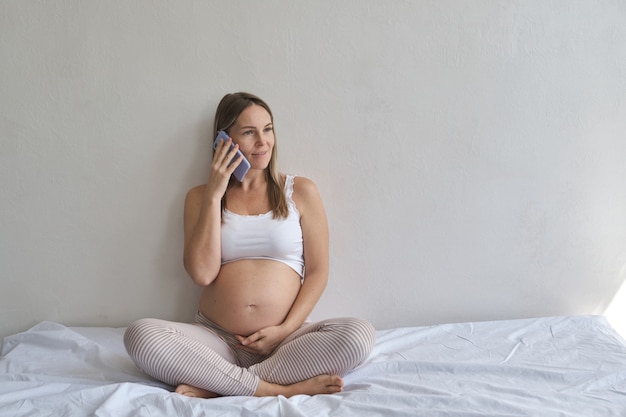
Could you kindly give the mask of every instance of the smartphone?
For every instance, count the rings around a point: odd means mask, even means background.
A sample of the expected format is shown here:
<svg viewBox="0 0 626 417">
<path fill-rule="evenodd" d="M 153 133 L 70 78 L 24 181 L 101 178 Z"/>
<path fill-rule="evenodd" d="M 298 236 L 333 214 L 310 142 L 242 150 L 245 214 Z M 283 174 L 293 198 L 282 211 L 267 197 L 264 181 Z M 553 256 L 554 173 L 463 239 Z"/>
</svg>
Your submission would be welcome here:
<svg viewBox="0 0 626 417">
<path fill-rule="evenodd" d="M 238 157 L 241 157 L 241 162 L 234 171 L 233 174 L 238 181 L 242 182 L 244 177 L 250 168 L 250 163 L 239 150 L 238 150 L 233 160 Z M 214 143 L 214 150 L 216 149 L 220 141 L 224 140 L 224 141 L 228 140 L 229 136 L 226 132 L 220 131 L 218 134 Z M 230 150 L 235 146 L 231 141 Z"/>
</svg>

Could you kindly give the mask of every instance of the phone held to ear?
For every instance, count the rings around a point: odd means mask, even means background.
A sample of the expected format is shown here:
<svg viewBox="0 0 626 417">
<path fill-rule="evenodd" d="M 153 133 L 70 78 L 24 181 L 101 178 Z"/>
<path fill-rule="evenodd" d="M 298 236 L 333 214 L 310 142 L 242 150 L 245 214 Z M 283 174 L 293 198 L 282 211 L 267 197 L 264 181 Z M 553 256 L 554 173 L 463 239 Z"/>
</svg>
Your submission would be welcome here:
<svg viewBox="0 0 626 417">
<path fill-rule="evenodd" d="M 241 157 L 241 162 L 234 171 L 233 174 L 237 180 L 241 182 L 246 174 L 250 168 L 250 163 L 238 149 L 235 158 L 234 156 L 232 163 L 237 157 Z M 214 150 L 216 149 L 220 141 L 226 141 L 229 137 L 227 133 L 221 130 L 218 134 L 214 143 Z M 229 150 L 236 146 L 232 142 Z"/>
</svg>

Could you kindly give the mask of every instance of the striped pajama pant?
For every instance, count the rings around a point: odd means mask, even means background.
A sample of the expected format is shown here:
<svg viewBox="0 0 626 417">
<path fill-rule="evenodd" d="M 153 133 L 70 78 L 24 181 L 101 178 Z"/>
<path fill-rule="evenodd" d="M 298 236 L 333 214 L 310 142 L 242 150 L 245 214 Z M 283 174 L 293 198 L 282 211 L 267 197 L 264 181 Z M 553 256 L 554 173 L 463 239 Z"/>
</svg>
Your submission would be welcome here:
<svg viewBox="0 0 626 417">
<path fill-rule="evenodd" d="M 252 396 L 256 390 L 260 380 L 281 385 L 288 385 L 326 374 L 342 376 L 362 363 L 368 356 L 375 342 L 375 330 L 367 321 L 351 318 L 332 319 L 314 323 L 305 323 L 287 338 L 268 356 L 257 355 L 235 348 L 239 343 L 235 337 L 199 313 L 193 323 L 179 323 L 156 319 L 142 319 L 130 324 L 124 335 L 124 342 L 128 353 L 141 370 L 153 377 L 170 385 L 187 384 L 226 396 L 243 395 Z"/>
</svg>

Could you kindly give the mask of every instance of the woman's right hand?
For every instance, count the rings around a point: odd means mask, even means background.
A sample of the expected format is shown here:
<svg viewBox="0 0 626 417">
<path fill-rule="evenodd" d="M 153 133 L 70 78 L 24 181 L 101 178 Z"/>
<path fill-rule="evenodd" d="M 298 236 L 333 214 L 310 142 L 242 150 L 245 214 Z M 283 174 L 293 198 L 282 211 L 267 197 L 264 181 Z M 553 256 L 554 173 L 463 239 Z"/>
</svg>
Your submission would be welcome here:
<svg viewBox="0 0 626 417">
<path fill-rule="evenodd" d="M 221 263 L 220 232 L 220 216 L 221 200 L 226 191 L 231 174 L 241 162 L 241 158 L 234 160 L 238 149 L 237 145 L 230 149 L 232 138 L 219 143 L 214 153 L 207 185 L 195 187 L 188 192 L 185 202 L 184 217 L 184 233 L 185 239 L 183 261 L 186 270 L 194 282 L 201 286 L 209 286 L 219 273 Z"/>
<path fill-rule="evenodd" d="M 206 193 L 208 198 L 215 199 L 214 201 L 221 200 L 225 193 L 228 185 L 229 180 L 232 174 L 242 161 L 242 157 L 236 157 L 239 147 L 236 143 L 231 149 L 232 138 L 220 142 L 215 150 L 211 164 L 209 178 L 207 182 Z"/>
</svg>

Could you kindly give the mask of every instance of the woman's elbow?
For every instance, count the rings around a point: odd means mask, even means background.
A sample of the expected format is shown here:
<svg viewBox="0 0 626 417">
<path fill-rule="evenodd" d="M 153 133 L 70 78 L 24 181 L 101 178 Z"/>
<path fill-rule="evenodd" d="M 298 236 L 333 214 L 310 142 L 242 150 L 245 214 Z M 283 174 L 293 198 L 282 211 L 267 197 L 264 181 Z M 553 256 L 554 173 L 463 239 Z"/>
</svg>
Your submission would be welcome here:
<svg viewBox="0 0 626 417">
<path fill-rule="evenodd" d="M 328 280 L 328 271 L 323 269 L 321 270 L 316 270 L 312 271 L 307 268 L 305 275 L 304 280 L 308 280 L 310 282 L 314 282 L 321 287 L 324 288 L 327 286 Z"/>
<path fill-rule="evenodd" d="M 206 266 L 202 267 L 193 262 L 191 262 L 185 258 L 183 263 L 186 271 L 192 280 L 196 285 L 204 287 L 210 285 L 214 281 L 217 276 L 219 272 L 219 267 L 215 268 L 215 267 Z"/>
</svg>

